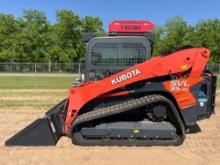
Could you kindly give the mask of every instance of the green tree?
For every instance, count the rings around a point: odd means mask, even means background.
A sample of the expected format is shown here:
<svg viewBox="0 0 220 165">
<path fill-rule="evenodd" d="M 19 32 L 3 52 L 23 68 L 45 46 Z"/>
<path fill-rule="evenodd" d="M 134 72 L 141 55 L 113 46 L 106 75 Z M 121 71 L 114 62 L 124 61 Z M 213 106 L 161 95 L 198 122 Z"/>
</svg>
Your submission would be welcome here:
<svg viewBox="0 0 220 165">
<path fill-rule="evenodd" d="M 86 16 L 86 18 L 85 16 L 82 20 L 81 18 L 81 29 L 82 33 L 104 33 L 103 25 L 101 20 L 97 17 Z"/>
<path fill-rule="evenodd" d="M 153 30 L 154 46 L 153 44 L 153 53 L 154 55 L 158 55 L 161 54 L 161 48 L 162 50 L 161 46 L 161 42 L 160 42 L 162 39 L 164 31 L 163 27 L 157 26 L 159 27 L 157 27 L 154 29 Z"/>
<path fill-rule="evenodd" d="M 22 17 L 17 20 L 17 21 L 19 25 L 19 32 L 16 36 L 15 41 L 15 49 L 17 53 L 18 51 L 18 55 L 15 59 L 15 61 L 24 62 L 43 62 L 46 53 L 47 41 L 46 42 L 47 37 L 46 36 L 48 32 L 49 27 L 49 23 L 44 13 L 36 10 L 24 10 Z"/>
<path fill-rule="evenodd" d="M 18 25 L 15 19 L 12 15 L 6 14 L 0 14 L 0 61 L 3 62 L 8 62 L 13 60 L 13 57 L 17 56 L 17 52 L 14 49 L 14 48 L 15 42 L 14 44 L 15 37 L 18 31 Z"/>
<path fill-rule="evenodd" d="M 0 14 L 0 61 L 19 62 L 75 62 L 85 55 L 85 44 L 81 40 L 81 34 L 85 32 L 97 32 L 99 33 L 104 31 L 102 27 L 102 22 L 99 18 L 95 17 L 95 18 L 87 16 L 85 18 L 81 19 L 73 12 L 69 10 L 61 10 L 56 13 L 57 21 L 54 25 L 48 22 L 47 18 L 43 12 L 36 10 L 24 10 L 22 16 L 16 20 L 12 15 L 4 14 Z"/>
<path fill-rule="evenodd" d="M 162 54 L 166 54 L 172 52 L 185 45 L 189 45 L 190 43 L 190 39 L 189 41 L 190 35 L 190 31 L 191 33 L 193 29 L 192 27 L 187 25 L 187 22 L 182 19 L 181 17 L 177 16 L 173 18 L 169 20 L 168 20 L 163 28 L 159 28 L 159 30 L 156 30 L 157 35 L 160 35 L 156 37 L 158 38 L 156 45 L 155 52 Z"/>
<path fill-rule="evenodd" d="M 81 35 L 80 28 L 81 22 L 79 16 L 69 10 L 61 10 L 57 12 L 57 23 L 53 25 L 53 26 L 50 38 L 52 39 L 52 42 L 48 50 L 47 58 L 51 60 L 53 63 L 53 61 L 60 62 L 74 62 L 78 60 L 84 53 L 84 46 L 80 39 L 81 39 Z"/>
<path fill-rule="evenodd" d="M 193 32 L 191 37 L 191 41 L 195 47 L 206 47 L 210 49 L 212 53 L 212 55 L 210 59 L 210 61 L 215 62 L 215 63 L 220 62 L 220 57 L 219 59 L 220 53 L 220 20 L 216 19 L 212 19 L 214 20 L 206 20 L 200 21 L 196 24 Z"/>
</svg>

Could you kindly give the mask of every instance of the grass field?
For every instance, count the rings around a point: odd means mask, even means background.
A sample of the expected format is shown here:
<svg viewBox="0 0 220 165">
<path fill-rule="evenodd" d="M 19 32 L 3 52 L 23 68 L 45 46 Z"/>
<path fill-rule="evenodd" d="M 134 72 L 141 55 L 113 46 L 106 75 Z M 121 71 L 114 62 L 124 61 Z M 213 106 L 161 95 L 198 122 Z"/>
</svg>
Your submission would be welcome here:
<svg viewBox="0 0 220 165">
<path fill-rule="evenodd" d="M 72 82 L 77 76 L 73 74 L 37 74 L 37 76 L 36 76 L 33 74 L 0 74 L 0 89 L 66 89 L 70 87 Z"/>
</svg>

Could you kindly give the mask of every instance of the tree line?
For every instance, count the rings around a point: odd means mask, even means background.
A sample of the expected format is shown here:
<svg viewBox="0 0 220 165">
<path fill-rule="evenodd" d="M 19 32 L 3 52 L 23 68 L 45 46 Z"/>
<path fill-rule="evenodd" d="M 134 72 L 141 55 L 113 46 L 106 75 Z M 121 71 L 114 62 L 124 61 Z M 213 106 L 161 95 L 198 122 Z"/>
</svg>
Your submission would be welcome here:
<svg viewBox="0 0 220 165">
<path fill-rule="evenodd" d="M 13 15 L 7 14 L 0 14 L 0 61 L 3 62 L 49 62 L 47 61 L 64 63 L 67 62 L 77 62 L 85 53 L 85 44 L 81 40 L 81 33 L 89 33 L 104 32 L 102 22 L 99 18 L 87 16 L 83 18 L 81 18 L 73 12 L 69 10 L 63 10 L 57 11 L 56 16 L 56 23 L 53 24 L 48 21 L 46 16 L 43 12 L 35 10 L 24 10 L 22 16 L 18 18 L 13 17 Z"/>
<path fill-rule="evenodd" d="M 171 19 L 166 21 L 165 25 L 161 27 L 157 27 L 154 31 L 155 41 L 154 50 L 154 54 L 164 54 L 175 51 L 182 47 L 186 46 L 201 47 L 205 47 L 210 49 L 212 53 L 212 55 L 210 59 L 210 62 L 215 63 L 219 63 L 220 61 L 220 20 L 218 19 L 199 20 L 194 26 L 192 25 L 188 25 L 186 21 L 181 17 L 180 16 L 176 16 Z"/>
<path fill-rule="evenodd" d="M 86 33 L 93 33 L 104 34 L 103 24 L 100 18 L 88 16 L 81 18 L 71 10 L 60 10 L 56 12 L 56 23 L 50 23 L 43 12 L 36 10 L 24 10 L 22 16 L 16 19 L 13 15 L 7 14 L 0 14 L 0 62 L 22 62 L 20 63 L 29 62 L 56 62 L 65 63 L 78 62 L 85 54 L 85 43 L 81 39 L 81 34 Z M 198 22 L 194 25 L 190 25 L 182 18 L 178 16 L 167 20 L 164 26 L 160 26 L 153 30 L 155 43 L 153 55 L 164 54 L 174 51 L 183 46 L 190 45 L 197 47 L 208 47 L 212 52 L 211 62 L 220 62 L 219 56 L 220 54 L 220 19 L 215 19 L 203 20 Z"/>
</svg>

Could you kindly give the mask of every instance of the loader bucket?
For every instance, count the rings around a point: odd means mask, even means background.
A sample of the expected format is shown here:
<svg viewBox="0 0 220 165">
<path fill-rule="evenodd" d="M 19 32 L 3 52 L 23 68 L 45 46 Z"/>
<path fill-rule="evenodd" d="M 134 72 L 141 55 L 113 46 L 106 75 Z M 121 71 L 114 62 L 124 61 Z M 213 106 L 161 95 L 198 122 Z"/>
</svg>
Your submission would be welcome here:
<svg viewBox="0 0 220 165">
<path fill-rule="evenodd" d="M 5 142 L 6 147 L 7 146 L 51 146 L 56 145 L 57 142 L 60 137 L 64 135 L 64 122 L 60 116 L 60 113 L 64 108 L 67 100 L 65 99 L 53 108 L 47 112 L 46 112 L 45 116 L 36 120 L 25 128 L 9 139 Z"/>
</svg>

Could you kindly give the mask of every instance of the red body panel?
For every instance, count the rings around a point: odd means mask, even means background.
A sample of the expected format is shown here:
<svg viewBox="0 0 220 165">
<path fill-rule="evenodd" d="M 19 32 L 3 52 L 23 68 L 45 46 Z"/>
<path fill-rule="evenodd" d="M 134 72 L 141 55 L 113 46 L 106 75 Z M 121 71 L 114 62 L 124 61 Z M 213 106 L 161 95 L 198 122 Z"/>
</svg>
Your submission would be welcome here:
<svg viewBox="0 0 220 165">
<path fill-rule="evenodd" d="M 204 69 L 210 55 L 210 50 L 203 48 L 193 48 L 179 51 L 166 56 L 159 56 L 124 70 L 102 80 L 82 85 L 81 87 L 71 88 L 68 100 L 67 112 L 65 124 L 65 132 L 68 134 L 71 129 L 72 123 L 77 116 L 78 113 L 85 104 L 96 98 L 106 96 L 110 92 L 114 90 L 133 83 L 140 81 L 172 74 L 181 74 L 191 69 L 190 76 L 186 79 L 187 83 L 181 87 L 181 83 L 185 79 L 179 79 L 181 88 L 181 90 L 179 91 L 171 89 L 173 82 L 164 82 L 164 85 L 167 90 L 171 92 L 176 99 L 180 109 L 182 109 L 196 104 L 196 100 L 189 91 L 189 87 L 196 83 L 204 79 L 201 75 Z M 126 92 L 120 94 L 122 95 L 126 94 Z M 115 94 L 109 94 L 114 95 Z"/>
</svg>

